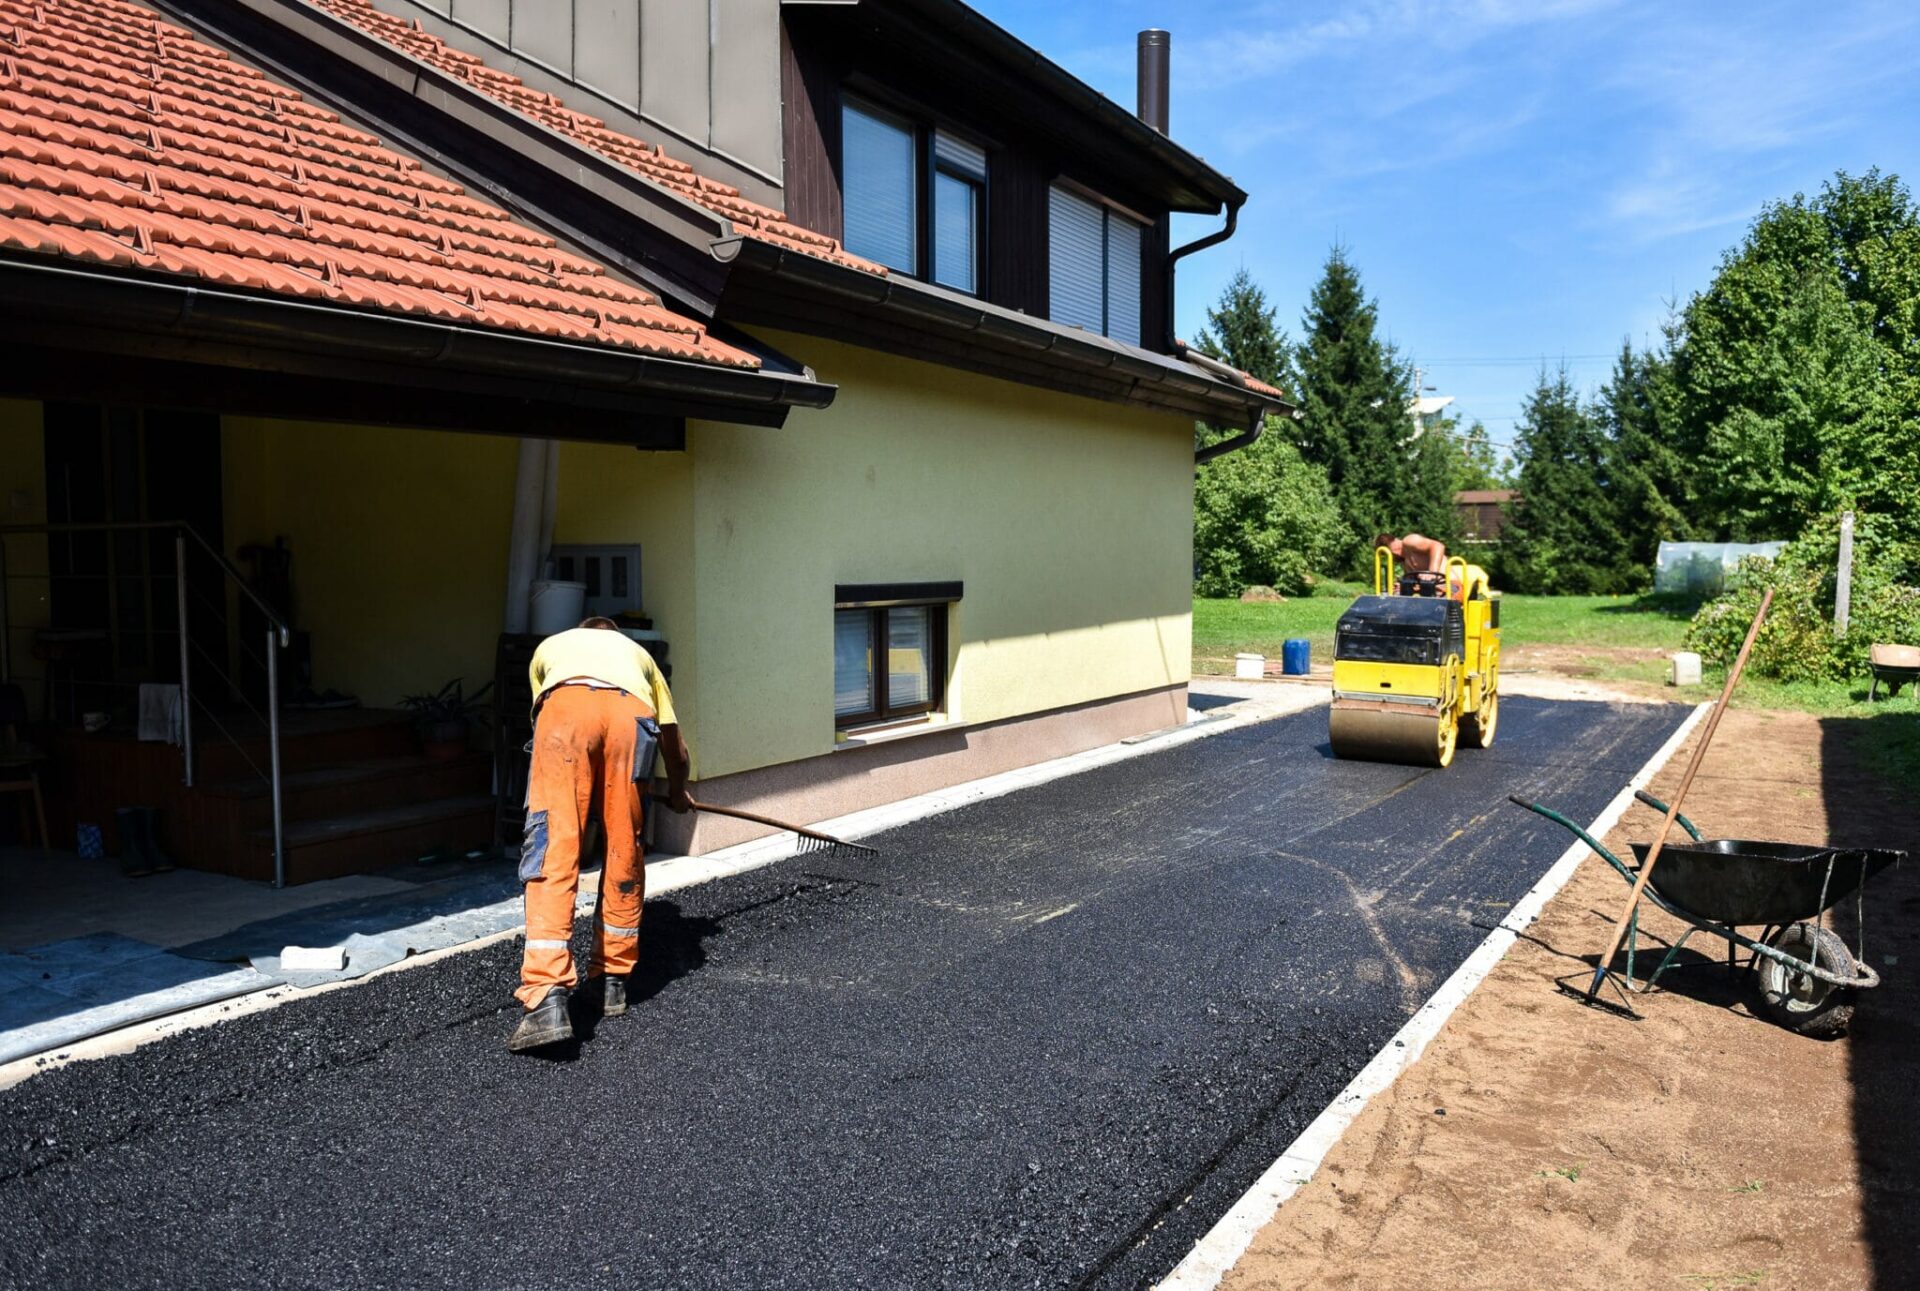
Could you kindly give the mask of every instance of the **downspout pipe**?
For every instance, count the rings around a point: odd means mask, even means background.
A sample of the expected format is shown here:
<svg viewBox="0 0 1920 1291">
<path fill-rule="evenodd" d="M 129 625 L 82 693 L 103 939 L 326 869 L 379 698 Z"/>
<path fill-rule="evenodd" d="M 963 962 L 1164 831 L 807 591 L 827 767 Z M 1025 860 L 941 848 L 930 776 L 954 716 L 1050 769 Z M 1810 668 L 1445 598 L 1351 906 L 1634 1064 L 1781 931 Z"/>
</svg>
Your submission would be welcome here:
<svg viewBox="0 0 1920 1291">
<path fill-rule="evenodd" d="M 1196 450 L 1194 460 L 1196 468 L 1216 458 L 1249 446 L 1259 439 L 1265 428 L 1266 415 L 1264 409 L 1255 411 L 1248 429 L 1229 438 Z"/>
<path fill-rule="evenodd" d="M 532 438 L 521 438 L 519 447 L 507 569 L 507 587 L 503 621 L 504 633 L 522 636 L 529 631 L 532 582 L 540 575 L 539 567 L 548 456 L 548 441 Z"/>
<path fill-rule="evenodd" d="M 1227 202 L 1225 223 L 1222 228 L 1170 251 L 1164 265 L 1165 281 L 1164 351 L 1171 353 L 1176 350 L 1175 303 L 1176 263 L 1184 257 L 1219 244 L 1231 238 L 1236 230 L 1238 213 L 1246 198 L 1242 196 Z"/>
</svg>

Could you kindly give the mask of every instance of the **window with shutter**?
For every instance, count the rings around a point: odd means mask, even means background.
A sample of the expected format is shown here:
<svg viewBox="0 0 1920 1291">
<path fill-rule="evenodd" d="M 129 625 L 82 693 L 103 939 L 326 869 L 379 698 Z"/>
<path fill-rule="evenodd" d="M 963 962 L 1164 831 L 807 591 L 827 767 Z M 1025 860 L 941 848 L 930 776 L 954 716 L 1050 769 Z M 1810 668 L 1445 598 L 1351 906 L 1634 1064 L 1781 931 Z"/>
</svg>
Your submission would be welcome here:
<svg viewBox="0 0 1920 1291">
<path fill-rule="evenodd" d="M 1141 287 L 1143 231 L 1140 225 L 1113 212 L 1107 212 L 1106 283 L 1106 336 L 1134 345 L 1141 345 Z"/>
<path fill-rule="evenodd" d="M 932 193 L 933 219 L 932 278 L 936 283 L 972 294 L 979 291 L 984 235 L 986 156 L 984 150 L 940 130 L 934 134 Z"/>
<path fill-rule="evenodd" d="M 1104 213 L 1101 207 L 1057 185 L 1049 191 L 1050 240 L 1049 263 L 1050 316 L 1054 322 L 1083 327 L 1096 332 L 1104 332 Z"/>
<path fill-rule="evenodd" d="M 1136 345 L 1141 343 L 1141 300 L 1144 229 L 1140 224 L 1063 187 L 1050 188 L 1050 316 L 1053 321 L 1081 327 Z"/>
<path fill-rule="evenodd" d="M 844 105 L 842 139 L 844 223 L 843 243 L 849 251 L 906 273 L 918 272 L 917 138 L 910 125 L 850 101 Z"/>
<path fill-rule="evenodd" d="M 842 731 L 911 719 L 923 720 L 946 701 L 949 609 L 960 598 L 961 584 L 953 583 L 836 585 L 834 617 L 834 711 L 836 728 Z"/>
</svg>

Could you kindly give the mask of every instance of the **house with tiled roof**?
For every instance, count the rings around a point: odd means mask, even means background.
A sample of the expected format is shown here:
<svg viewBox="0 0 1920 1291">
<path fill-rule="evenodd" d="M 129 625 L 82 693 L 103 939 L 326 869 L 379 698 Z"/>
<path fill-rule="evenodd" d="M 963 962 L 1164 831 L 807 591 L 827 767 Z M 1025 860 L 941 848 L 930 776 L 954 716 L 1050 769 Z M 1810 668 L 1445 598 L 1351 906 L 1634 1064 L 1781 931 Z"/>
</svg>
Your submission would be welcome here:
<svg viewBox="0 0 1920 1291">
<path fill-rule="evenodd" d="M 1231 233 L 1244 192 L 1165 134 L 1165 33 L 1142 33 L 1141 113 L 1123 110 L 955 0 L 623 0 L 591 6 L 499 0 L 0 0 L 0 543 L 0 679 L 32 710 L 57 840 L 133 801 L 161 803 L 175 850 L 189 864 L 298 881 L 433 850 L 512 841 L 519 753 L 512 683 L 545 613 L 616 612 L 669 664 L 701 799 L 812 821 L 1184 721 L 1194 421 L 1235 428 L 1228 451 L 1286 406 L 1278 391 L 1186 350 L 1171 328 L 1177 261 Z M 455 679 L 501 682 L 493 740 L 427 757 L 400 706 Z M 749 836 L 735 821 L 662 817 L 655 846 L 699 852 Z M 1217 233 L 1173 247 L 1174 212 L 1220 217 Z"/>
</svg>

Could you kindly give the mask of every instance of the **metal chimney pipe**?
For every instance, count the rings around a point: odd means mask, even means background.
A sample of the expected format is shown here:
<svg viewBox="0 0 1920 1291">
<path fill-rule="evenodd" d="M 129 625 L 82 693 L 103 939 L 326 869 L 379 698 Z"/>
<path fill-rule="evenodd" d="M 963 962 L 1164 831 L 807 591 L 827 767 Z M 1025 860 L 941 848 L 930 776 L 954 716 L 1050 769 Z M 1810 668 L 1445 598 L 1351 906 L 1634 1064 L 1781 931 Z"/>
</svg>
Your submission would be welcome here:
<svg viewBox="0 0 1920 1291">
<path fill-rule="evenodd" d="M 1168 133 L 1169 68 L 1170 64 L 1170 33 L 1160 29 L 1148 29 L 1137 33 L 1137 116 L 1164 136 Z"/>
</svg>

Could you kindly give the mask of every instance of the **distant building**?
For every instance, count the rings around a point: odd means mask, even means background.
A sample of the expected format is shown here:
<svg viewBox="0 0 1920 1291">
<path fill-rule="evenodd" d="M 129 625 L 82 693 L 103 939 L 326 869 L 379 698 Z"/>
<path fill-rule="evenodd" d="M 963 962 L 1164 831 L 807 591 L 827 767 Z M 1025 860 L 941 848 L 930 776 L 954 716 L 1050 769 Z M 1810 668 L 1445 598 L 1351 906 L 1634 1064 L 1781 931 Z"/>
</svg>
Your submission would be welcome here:
<svg viewBox="0 0 1920 1291">
<path fill-rule="evenodd" d="M 1520 496 L 1515 489 L 1493 489 L 1489 490 L 1462 490 L 1453 495 L 1463 539 L 1467 543 L 1494 543 L 1500 540 L 1508 518 L 1508 508 Z"/>
<path fill-rule="evenodd" d="M 1444 418 L 1444 410 L 1455 402 L 1455 396 L 1421 395 L 1409 402 L 1408 411 L 1414 427 L 1410 438 L 1416 439 L 1424 433 L 1437 427 Z"/>
</svg>

